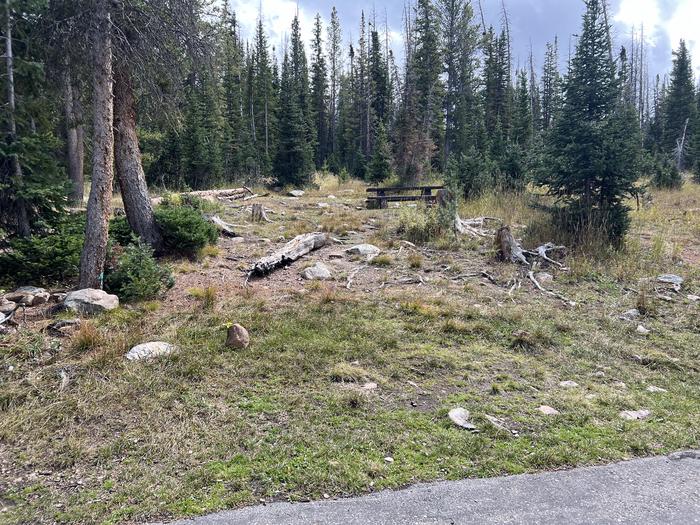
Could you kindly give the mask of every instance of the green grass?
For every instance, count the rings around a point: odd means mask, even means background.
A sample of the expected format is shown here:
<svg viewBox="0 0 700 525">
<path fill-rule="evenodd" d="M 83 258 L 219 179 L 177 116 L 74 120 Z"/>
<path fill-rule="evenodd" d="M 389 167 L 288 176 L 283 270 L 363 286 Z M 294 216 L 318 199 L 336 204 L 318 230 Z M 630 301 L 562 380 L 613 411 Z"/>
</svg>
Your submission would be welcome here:
<svg viewBox="0 0 700 525">
<path fill-rule="evenodd" d="M 683 216 L 699 193 L 693 186 L 680 193 L 659 193 L 655 206 L 634 213 L 627 249 L 598 260 L 576 255 L 567 274 L 558 272 L 551 287 L 579 304 L 574 309 L 533 290 L 526 281 L 509 296 L 507 284 L 518 269 L 490 261 L 490 241 L 461 240 L 453 246 L 398 251 L 397 224 L 402 215 L 391 210 L 352 211 L 365 189 L 353 186 L 349 195 L 332 179 L 323 179 L 321 189 L 300 201 L 292 201 L 269 223 L 251 225 L 246 234 L 274 239 L 317 227 L 341 236 L 371 223 L 377 228 L 361 234 L 386 249 L 388 266 L 367 271 L 425 276 L 425 285 L 391 286 L 369 293 L 326 284 L 308 285 L 302 293 L 284 290 L 249 287 L 237 294 L 205 287 L 181 290 L 181 303 L 149 303 L 118 309 L 93 320 L 72 340 L 50 338 L 42 332 L 25 330 L 0 340 L 0 465 L 4 472 L 1 523 L 112 523 L 153 521 L 193 515 L 265 501 L 347 496 L 424 481 L 493 476 L 601 463 L 695 447 L 700 439 L 697 421 L 700 398 L 700 326 L 697 306 L 679 299 L 671 304 L 658 298 L 654 282 L 640 281 L 668 271 L 686 277 L 683 293 L 700 293 L 700 272 L 691 265 L 677 266 L 678 243 L 688 247 L 699 229 L 698 216 Z M 462 217 L 500 216 L 512 224 L 527 224 L 544 219 L 519 196 L 487 196 L 461 206 Z M 146 363 L 127 363 L 123 355 L 133 344 L 156 339 L 175 343 L 180 351 L 166 358 Z M 235 351 L 225 348 L 226 325 L 238 321 L 250 331 L 251 346 Z M 469 410 L 480 434 L 471 434 L 451 425 L 446 412 L 458 405 Z M 636 333 L 637 324 L 620 321 L 618 315 L 635 306 L 644 310 L 640 320 L 652 333 L 645 338 Z M 332 192 L 352 206 L 319 210 L 314 204 Z M 620 410 L 651 409 L 652 417 L 635 423 L 620 419 Z M 204 269 L 192 260 L 177 267 L 180 279 Z M 536 409 L 543 404 L 558 409 L 560 416 L 545 416 Z M 485 267 L 500 285 L 495 287 L 477 275 Z M 498 417 L 514 435 L 494 427 L 486 416 Z M 267 245 L 251 246 L 249 258 L 266 254 Z M 448 277 L 475 271 L 477 277 L 451 282 Z M 560 389 L 563 380 L 576 380 L 580 388 Z M 248 219 L 242 211 L 226 218 L 237 223 Z M 70 383 L 61 391 L 61 370 L 69 373 Z M 546 240 L 547 229 L 533 230 L 529 235 Z M 668 389 L 667 393 L 648 393 L 649 385 Z M 362 388 L 367 381 L 377 383 L 377 389 Z"/>
<path fill-rule="evenodd" d="M 535 315 L 517 305 L 479 312 L 451 304 L 406 299 L 399 310 L 384 302 L 345 301 L 328 304 L 320 293 L 277 313 L 262 312 L 259 300 L 241 297 L 222 306 L 222 312 L 180 312 L 153 321 L 117 313 L 95 321 L 106 338 L 126 322 L 134 340 L 155 330 L 169 335 L 182 349 L 169 359 L 139 364 L 128 363 L 105 345 L 75 359 L 71 366 L 81 371 L 64 393 L 57 390 L 59 361 L 36 368 L 29 356 L 46 351 L 15 347 L 3 348 L 3 370 L 12 362 L 21 369 L 4 379 L 5 398 L 0 416 L 4 461 L 16 462 L 20 472 L 52 471 L 51 475 L 10 486 L 5 498 L 13 503 L 0 520 L 9 523 L 61 522 L 110 523 L 192 515 L 274 499 L 320 498 L 324 493 L 343 496 L 427 480 L 500 475 L 595 463 L 695 446 L 700 436 L 696 421 L 700 392 L 698 366 L 700 334 L 652 323 L 656 335 L 644 341 L 599 317 L 558 309 Z M 250 349 L 234 352 L 224 349 L 226 311 L 253 334 Z M 482 432 L 476 436 L 452 426 L 445 414 L 454 405 L 469 408 Z M 651 420 L 631 423 L 620 420 L 618 411 L 642 407 L 653 410 Z M 493 427 L 484 419 L 486 414 L 499 417 L 520 434 L 516 438 Z M 535 410 L 543 403 L 557 408 L 562 416 L 546 417 Z M 574 378 L 582 388 L 566 391 L 557 387 L 559 381 Z M 369 379 L 381 385 L 376 391 L 358 392 L 359 383 Z M 649 383 L 669 389 L 667 394 L 650 394 L 645 389 Z M 17 378 L 32 369 L 36 374 L 30 386 Z M 70 482 L 79 478 L 84 482 L 76 490 Z M 60 472 L 64 477 L 58 483 L 49 480 Z M 624 380 L 626 391 L 613 385 Z"/>
</svg>

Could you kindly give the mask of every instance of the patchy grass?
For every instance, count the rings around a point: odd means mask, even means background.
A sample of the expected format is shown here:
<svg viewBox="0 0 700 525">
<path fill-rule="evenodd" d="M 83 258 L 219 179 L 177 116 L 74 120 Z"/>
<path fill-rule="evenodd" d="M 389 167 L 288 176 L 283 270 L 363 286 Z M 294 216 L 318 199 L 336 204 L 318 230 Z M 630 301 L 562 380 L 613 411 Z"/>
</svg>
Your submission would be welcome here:
<svg viewBox="0 0 700 525">
<path fill-rule="evenodd" d="M 366 264 L 349 290 L 344 282 L 300 283 L 297 272 L 311 257 L 250 286 L 225 288 L 223 269 L 189 261 L 177 265 L 180 284 L 161 301 L 118 309 L 85 323 L 72 339 L 55 339 L 38 330 L 23 329 L 0 340 L 0 466 L 4 472 L 1 523 L 137 523 L 192 515 L 266 501 L 354 495 L 423 481 L 532 472 L 669 452 L 697 445 L 700 393 L 700 325 L 697 306 L 683 295 L 700 292 L 700 281 L 691 240 L 698 233 L 699 215 L 684 213 L 700 195 L 689 185 L 681 192 L 656 194 L 652 206 L 635 213 L 627 250 L 602 260 L 570 258 L 571 272 L 556 272 L 549 286 L 578 303 L 574 308 L 534 290 L 525 279 L 518 288 L 518 268 L 492 262 L 488 240 L 408 249 L 394 238 L 399 212 L 354 210 L 364 197 L 364 188 L 321 176 L 318 189 L 298 201 L 279 198 L 268 202 L 273 222 L 247 227 L 250 244 L 225 245 L 233 268 L 269 252 L 271 242 L 257 242 L 256 238 L 290 238 L 295 229 L 310 231 L 327 219 L 329 232 L 359 231 L 349 242 L 378 238 L 392 264 L 385 269 Z M 463 204 L 462 217 L 500 216 L 512 224 L 528 225 L 541 217 L 522 196 L 498 196 Z M 176 343 L 180 351 L 167 358 L 130 364 L 122 356 L 133 344 L 156 339 Z M 250 331 L 252 345 L 236 352 L 225 347 L 226 325 L 238 321 Z M 475 436 L 452 425 L 446 415 L 456 405 L 468 409 L 481 432 Z M 661 271 L 681 274 L 686 280 L 681 294 L 675 294 L 654 281 Z M 623 311 L 638 307 L 649 336 L 637 334 L 637 323 L 618 319 Z M 621 410 L 651 409 L 651 418 L 628 423 L 618 416 Z M 332 192 L 348 206 L 318 209 L 315 202 Z M 332 260 L 341 277 L 361 262 Z M 486 415 L 499 418 L 517 437 L 493 427 Z M 561 415 L 549 418 L 536 409 L 541 405 L 553 406 Z M 230 210 L 232 222 L 243 224 L 249 212 Z M 579 388 L 562 389 L 560 381 L 578 382 Z M 646 391 L 651 385 L 666 389 L 666 394 Z M 209 296 L 212 308 L 201 308 Z"/>
</svg>

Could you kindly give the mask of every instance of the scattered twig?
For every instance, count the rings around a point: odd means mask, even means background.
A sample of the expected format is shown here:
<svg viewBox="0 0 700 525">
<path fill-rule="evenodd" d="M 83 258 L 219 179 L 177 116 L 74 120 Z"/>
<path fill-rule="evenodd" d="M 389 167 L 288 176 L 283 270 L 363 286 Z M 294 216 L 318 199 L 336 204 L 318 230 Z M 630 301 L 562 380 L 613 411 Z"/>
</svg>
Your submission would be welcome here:
<svg viewBox="0 0 700 525">
<path fill-rule="evenodd" d="M 575 302 L 570 300 L 562 295 L 558 293 L 545 289 L 536 279 L 533 271 L 529 271 L 527 275 L 529 279 L 536 287 L 540 291 L 545 294 L 563 301 L 570 306 L 576 306 Z"/>
</svg>

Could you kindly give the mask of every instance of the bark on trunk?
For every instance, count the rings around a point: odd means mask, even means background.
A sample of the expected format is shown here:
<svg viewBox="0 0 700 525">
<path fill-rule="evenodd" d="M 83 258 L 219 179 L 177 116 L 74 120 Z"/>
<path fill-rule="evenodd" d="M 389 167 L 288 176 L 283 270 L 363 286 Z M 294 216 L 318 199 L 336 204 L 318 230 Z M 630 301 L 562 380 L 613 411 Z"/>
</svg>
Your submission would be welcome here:
<svg viewBox="0 0 700 525">
<path fill-rule="evenodd" d="M 12 23 L 11 0 L 6 0 L 5 5 L 6 16 L 5 39 L 6 46 L 5 51 L 7 78 L 8 113 L 9 129 L 10 127 L 9 139 L 10 145 L 16 140 L 17 134 L 15 115 L 16 109 L 14 83 L 14 72 L 12 38 Z M 15 200 L 17 230 L 17 234 L 21 237 L 29 237 L 31 233 L 30 225 L 26 202 L 20 195 Z M 22 183 L 23 175 L 18 156 L 14 154 L 10 156 L 10 164 L 12 175 L 17 185 L 21 187 Z"/>
<path fill-rule="evenodd" d="M 108 237 L 108 221 L 110 213 L 114 171 L 113 167 L 114 157 L 112 51 L 111 24 L 109 9 L 109 0 L 97 0 L 94 14 L 95 26 L 92 40 L 94 57 L 93 67 L 94 113 L 93 151 L 91 192 L 88 200 L 85 242 L 81 256 L 79 284 L 81 288 L 101 288 Z"/>
<path fill-rule="evenodd" d="M 143 169 L 141 156 L 136 129 L 136 117 L 132 83 L 130 74 L 125 68 L 119 68 L 115 76 L 114 91 L 114 129 L 116 174 L 119 184 L 128 222 L 134 232 L 138 235 L 157 252 L 162 249 L 162 237 L 155 220 Z"/>
<path fill-rule="evenodd" d="M 71 76 L 70 65 L 66 62 L 64 76 L 64 105 L 66 125 L 67 147 L 67 164 L 72 187 L 70 197 L 71 204 L 75 206 L 81 206 L 84 199 L 84 135 L 82 121 L 82 110 L 79 99 L 79 95 L 74 88 Z"/>
</svg>

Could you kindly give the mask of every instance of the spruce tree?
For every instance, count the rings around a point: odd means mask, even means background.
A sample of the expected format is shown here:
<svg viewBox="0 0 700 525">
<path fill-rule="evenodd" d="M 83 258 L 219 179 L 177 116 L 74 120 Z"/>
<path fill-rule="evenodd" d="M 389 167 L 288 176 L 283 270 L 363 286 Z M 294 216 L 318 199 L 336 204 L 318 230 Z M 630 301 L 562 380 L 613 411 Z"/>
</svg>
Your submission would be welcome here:
<svg viewBox="0 0 700 525">
<path fill-rule="evenodd" d="M 274 160 L 277 129 L 276 116 L 277 96 L 274 84 L 274 74 L 267 42 L 262 20 L 258 20 L 252 59 L 252 75 L 250 80 L 252 104 L 252 116 L 254 124 L 254 130 L 256 158 L 260 176 L 266 178 L 271 175 L 273 158 Z"/>
<path fill-rule="evenodd" d="M 562 82 L 559 70 L 558 41 L 556 38 L 554 43 L 548 43 L 546 47 L 545 59 L 542 80 L 542 128 L 546 130 L 550 128 L 554 122 L 556 116 L 561 108 L 562 96 L 561 90 Z"/>
<path fill-rule="evenodd" d="M 377 134 L 375 139 L 374 150 L 368 169 L 368 178 L 370 182 L 377 184 L 382 182 L 390 177 L 391 173 L 391 155 L 387 136 L 384 124 L 380 121 L 377 126 Z"/>
<path fill-rule="evenodd" d="M 674 155 L 676 159 L 676 163 L 679 170 L 688 167 L 686 161 L 689 152 L 693 134 L 697 109 L 696 104 L 692 65 L 689 51 L 684 40 L 681 39 L 678 50 L 674 51 L 673 69 L 672 69 L 668 91 L 665 97 L 663 110 L 664 120 L 662 145 L 666 153 Z"/>
<path fill-rule="evenodd" d="M 317 14 L 315 20 L 312 44 L 311 81 L 311 103 L 316 132 L 315 164 L 317 169 L 321 168 L 329 155 L 328 118 L 328 88 L 326 60 L 323 51 L 322 29 L 321 16 Z"/>
<path fill-rule="evenodd" d="M 331 161 L 332 167 L 338 170 L 339 159 L 338 150 L 338 102 L 341 78 L 342 66 L 342 35 L 339 18 L 335 5 L 332 9 L 327 42 L 328 49 L 327 51 L 329 75 L 329 116 L 328 129 L 329 153 L 332 157 Z"/>
<path fill-rule="evenodd" d="M 583 27 L 566 82 L 563 108 L 549 139 L 545 170 L 538 179 L 565 208 L 563 225 L 576 233 L 604 233 L 612 243 L 619 245 L 628 226 L 628 209 L 624 203 L 625 198 L 634 194 L 639 154 L 639 126 L 636 109 L 625 101 L 610 50 L 608 36 L 609 28 L 605 21 L 601 0 L 586 0 L 586 12 L 583 18 Z"/>
</svg>

